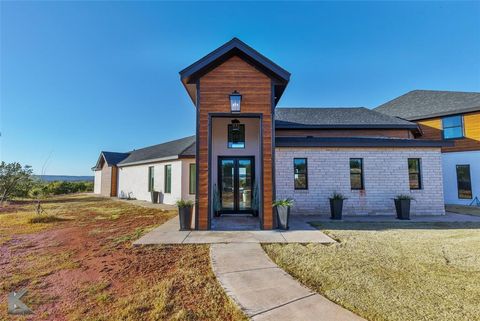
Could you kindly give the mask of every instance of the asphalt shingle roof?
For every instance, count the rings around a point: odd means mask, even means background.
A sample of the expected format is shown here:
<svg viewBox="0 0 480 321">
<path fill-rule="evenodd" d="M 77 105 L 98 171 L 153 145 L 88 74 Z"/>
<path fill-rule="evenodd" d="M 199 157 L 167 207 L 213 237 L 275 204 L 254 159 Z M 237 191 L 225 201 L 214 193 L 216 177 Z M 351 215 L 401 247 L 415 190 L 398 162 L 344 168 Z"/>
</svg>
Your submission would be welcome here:
<svg viewBox="0 0 480 321">
<path fill-rule="evenodd" d="M 314 128 L 338 128 L 342 129 L 349 128 L 417 128 L 417 125 L 408 121 L 387 115 L 362 107 L 355 107 L 353 108 L 277 108 L 275 114 L 276 121 L 275 125 L 277 129 Z"/>
<path fill-rule="evenodd" d="M 131 151 L 128 157 L 121 161 L 118 165 L 125 165 L 135 163 L 140 163 L 146 161 L 171 157 L 179 156 L 192 156 L 196 154 L 192 153 L 192 145 L 195 146 L 196 136 L 187 137 L 171 141 L 160 144 Z M 193 146 L 193 151 L 196 149 Z"/>
<path fill-rule="evenodd" d="M 409 120 L 415 120 L 448 115 L 480 110 L 480 92 L 435 91 L 431 90 L 414 90 L 381 105 L 373 110 L 389 115 L 400 117 Z"/>
<path fill-rule="evenodd" d="M 106 161 L 109 166 L 114 165 L 116 165 L 123 160 L 129 156 L 129 153 L 125 153 L 113 152 L 102 151 L 103 156 L 104 156 Z"/>
</svg>

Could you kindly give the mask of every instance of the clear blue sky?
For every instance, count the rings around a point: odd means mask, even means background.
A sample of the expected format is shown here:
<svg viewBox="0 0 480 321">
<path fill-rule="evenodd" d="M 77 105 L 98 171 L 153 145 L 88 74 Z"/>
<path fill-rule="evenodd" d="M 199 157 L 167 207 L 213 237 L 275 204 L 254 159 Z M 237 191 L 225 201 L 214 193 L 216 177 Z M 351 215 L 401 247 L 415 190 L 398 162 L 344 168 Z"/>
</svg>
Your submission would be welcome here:
<svg viewBox="0 0 480 321">
<path fill-rule="evenodd" d="M 126 151 L 189 135 L 194 134 L 194 107 L 179 80 L 178 71 L 235 36 L 241 39 L 292 73 L 291 81 L 278 106 L 360 106 L 373 107 L 413 89 L 480 91 L 480 3 L 421 2 L 269 3 L 206 3 L 112 2 L 1 2 L 1 160 L 31 164 L 38 174 L 45 159 L 52 153 L 46 174 L 89 175 L 100 150 Z"/>
</svg>

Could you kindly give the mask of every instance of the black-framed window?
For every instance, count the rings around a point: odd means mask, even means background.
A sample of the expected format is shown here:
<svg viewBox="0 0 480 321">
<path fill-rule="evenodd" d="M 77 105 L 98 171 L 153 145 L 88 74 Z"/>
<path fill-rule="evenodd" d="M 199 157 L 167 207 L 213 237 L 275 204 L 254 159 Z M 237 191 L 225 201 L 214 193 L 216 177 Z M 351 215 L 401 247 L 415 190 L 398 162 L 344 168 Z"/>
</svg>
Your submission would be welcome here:
<svg viewBox="0 0 480 321">
<path fill-rule="evenodd" d="M 229 124 L 228 127 L 228 148 L 237 149 L 245 148 L 245 126 L 246 125 L 242 124 L 236 125 L 239 127 L 235 129 L 234 128 L 233 124 Z"/>
<path fill-rule="evenodd" d="M 363 167 L 363 159 L 361 158 L 350 158 L 350 177 L 351 189 L 354 190 L 363 190 L 364 188 Z"/>
<path fill-rule="evenodd" d="M 196 192 L 196 164 L 193 163 L 189 165 L 189 194 L 195 194 Z"/>
<path fill-rule="evenodd" d="M 307 158 L 294 158 L 294 188 L 297 190 L 301 190 L 308 189 L 308 173 Z"/>
<path fill-rule="evenodd" d="M 420 189 L 422 188 L 421 175 L 421 160 L 418 158 L 409 158 L 408 161 L 409 183 L 410 189 Z"/>
<path fill-rule="evenodd" d="M 462 138 L 464 137 L 463 124 L 463 119 L 462 115 L 457 115 L 455 116 L 451 116 L 442 118 L 443 138 L 446 139 L 451 139 Z"/>
<path fill-rule="evenodd" d="M 458 198 L 461 199 L 472 199 L 472 191 L 471 182 L 470 169 L 470 165 L 456 165 L 457 182 L 458 194 Z"/>
<path fill-rule="evenodd" d="M 165 165 L 165 170 L 164 174 L 165 178 L 164 183 L 164 193 L 171 193 L 171 165 Z"/>
<path fill-rule="evenodd" d="M 150 166 L 149 168 L 148 166 L 148 191 L 150 192 L 154 190 L 154 166 Z"/>
</svg>

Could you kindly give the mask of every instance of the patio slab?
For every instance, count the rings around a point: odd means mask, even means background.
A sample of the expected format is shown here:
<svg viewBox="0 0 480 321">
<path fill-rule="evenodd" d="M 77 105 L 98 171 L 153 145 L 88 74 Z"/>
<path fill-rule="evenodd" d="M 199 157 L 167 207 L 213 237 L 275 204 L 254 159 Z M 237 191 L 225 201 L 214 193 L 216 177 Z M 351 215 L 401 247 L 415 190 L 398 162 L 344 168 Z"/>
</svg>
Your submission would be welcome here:
<svg viewBox="0 0 480 321">
<path fill-rule="evenodd" d="M 313 228 L 306 222 L 297 222 L 291 226 L 291 229 L 287 231 L 273 230 L 231 230 L 227 231 L 223 230 L 219 231 L 178 231 L 179 222 L 178 215 L 145 235 L 133 243 L 135 245 L 175 244 L 204 244 L 227 243 L 335 243 L 335 241 L 320 231 Z"/>
</svg>

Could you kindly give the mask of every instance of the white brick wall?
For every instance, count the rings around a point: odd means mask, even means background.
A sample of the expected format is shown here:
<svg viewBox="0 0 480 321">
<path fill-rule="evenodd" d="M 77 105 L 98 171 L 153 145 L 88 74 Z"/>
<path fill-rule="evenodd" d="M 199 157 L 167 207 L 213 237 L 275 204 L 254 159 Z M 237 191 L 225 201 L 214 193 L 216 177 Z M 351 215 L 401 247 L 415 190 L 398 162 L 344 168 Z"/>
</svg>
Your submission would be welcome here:
<svg viewBox="0 0 480 321">
<path fill-rule="evenodd" d="M 442 163 L 440 150 L 435 148 L 291 148 L 276 148 L 275 152 L 276 190 L 276 199 L 293 198 L 295 203 L 292 213 L 297 214 L 330 214 L 328 198 L 334 191 L 341 193 L 348 198 L 344 203 L 344 215 L 360 215 L 395 214 L 393 198 L 399 194 L 411 194 L 417 201 L 412 201 L 411 210 L 412 215 L 444 215 L 444 209 L 442 174 Z M 308 172 L 308 190 L 294 190 L 293 158 L 307 158 Z M 364 182 L 365 189 L 361 191 L 350 189 L 349 158 L 363 158 Z M 422 190 L 409 190 L 408 158 L 421 158 Z"/>
</svg>

